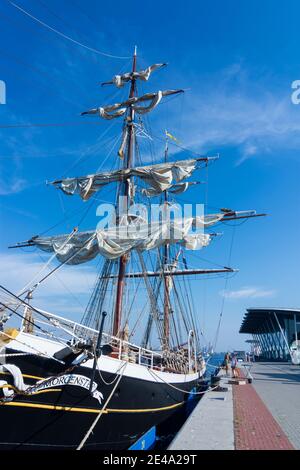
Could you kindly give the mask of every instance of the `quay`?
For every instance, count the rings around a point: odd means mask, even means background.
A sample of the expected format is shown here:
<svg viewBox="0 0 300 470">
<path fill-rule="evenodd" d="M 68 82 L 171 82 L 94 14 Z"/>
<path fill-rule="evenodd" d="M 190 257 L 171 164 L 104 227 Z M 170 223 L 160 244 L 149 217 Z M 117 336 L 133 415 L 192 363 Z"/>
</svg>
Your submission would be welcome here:
<svg viewBox="0 0 300 470">
<path fill-rule="evenodd" d="M 229 450 L 234 450 L 233 404 L 232 389 L 232 385 L 227 384 L 228 380 L 225 376 L 221 375 L 220 387 L 228 387 L 228 391 L 224 392 L 210 391 L 204 394 L 200 401 L 169 446 L 169 450 L 216 450 L 220 449 Z"/>
<path fill-rule="evenodd" d="M 251 366 L 252 383 L 247 380 L 247 373 L 246 363 L 239 365 L 239 374 L 241 378 L 246 378 L 243 382 L 231 384 L 231 377 L 226 377 L 224 371 L 220 372 L 220 387 L 228 389 L 228 391 L 208 391 L 199 402 L 181 429 L 177 434 L 170 445 L 168 450 L 287 450 L 300 449 L 300 408 L 299 404 L 300 388 L 300 367 L 287 362 L 276 363 L 272 362 L 253 362 Z"/>
</svg>

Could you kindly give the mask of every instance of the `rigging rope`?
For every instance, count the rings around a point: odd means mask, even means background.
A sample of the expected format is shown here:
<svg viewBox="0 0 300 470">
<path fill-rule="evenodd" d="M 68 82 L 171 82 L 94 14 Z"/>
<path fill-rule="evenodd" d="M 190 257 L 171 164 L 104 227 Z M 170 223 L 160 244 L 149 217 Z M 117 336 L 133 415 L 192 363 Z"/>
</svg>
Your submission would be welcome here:
<svg viewBox="0 0 300 470">
<path fill-rule="evenodd" d="M 116 375 L 112 381 L 110 382 L 106 382 L 102 375 L 98 362 L 97 360 L 97 369 L 100 377 L 104 384 L 108 386 L 112 385 L 117 380 L 118 376 L 119 375 Z M 124 361 L 117 370 L 116 373 L 117 374 L 120 372 L 127 362 L 128 361 Z M 96 354 L 96 350 L 94 348 L 94 354 Z"/>
<path fill-rule="evenodd" d="M 87 305 L 81 321 L 82 324 L 89 327 L 94 326 L 95 329 L 98 329 L 97 322 L 99 316 L 99 312 L 103 311 L 103 306 L 105 299 L 105 294 L 106 294 L 109 281 L 109 278 L 111 274 L 114 263 L 110 260 L 105 260 L 102 268 L 101 272 L 98 277 L 95 284 L 92 295 Z"/>
<path fill-rule="evenodd" d="M 126 60 L 130 58 L 129 56 L 123 57 L 125 56 L 117 56 L 110 54 L 104 52 L 94 48 L 88 46 L 66 35 L 40 20 L 22 8 L 20 6 L 9 0 L 8 0 L 11 5 L 32 19 L 48 29 L 54 32 L 60 36 L 70 41 L 71 42 L 84 48 L 99 55 L 100 55 L 112 58 L 121 59 L 126 59 Z"/>
<path fill-rule="evenodd" d="M 61 127 L 72 126 L 89 125 L 93 124 L 94 125 L 102 125 L 101 121 L 91 120 L 89 121 L 80 121 L 82 122 L 76 121 L 72 122 L 54 123 L 39 123 L 17 124 L 0 124 L 0 128 L 23 128 L 44 127 Z"/>
<path fill-rule="evenodd" d="M 29 345 L 23 342 L 3 331 L 1 331 L 1 335 L 3 335 L 5 336 L 13 341 L 15 341 L 26 347 L 33 349 L 38 356 L 43 356 L 53 360 L 61 364 L 61 361 L 60 361 L 53 356 L 51 356 L 41 351 L 40 351 L 31 345 Z M 65 346 L 67 345 L 65 343 L 61 343 Z"/>
<path fill-rule="evenodd" d="M 22 295 L 27 292 L 32 292 L 44 281 L 59 269 L 65 264 L 75 257 L 89 242 L 92 238 L 92 235 L 83 245 L 81 248 L 68 258 L 62 263 L 57 266 L 51 271 L 41 279 L 30 289 L 25 290 L 23 289 L 20 294 L 15 295 L 15 294 L 10 293 L 13 297 L 19 300 L 19 302 L 16 307 L 16 309 L 20 307 L 21 304 L 25 304 L 34 311 L 41 314 L 41 313 L 19 298 Z M 46 264 L 40 271 L 41 272 L 44 270 L 56 255 L 55 252 L 50 258 Z M 65 246 L 66 242 L 70 240 L 77 231 L 77 229 L 74 229 L 68 238 L 64 243 L 63 246 Z M 0 303 L 4 307 L 2 308 L 7 308 L 15 313 L 20 316 L 16 311 L 9 308 L 9 304 L 4 304 Z M 2 285 L 1 288 L 8 292 L 10 292 L 3 287 Z M 26 288 L 32 281 L 25 286 Z M 36 274 L 33 279 L 38 276 Z M 2 309 L 0 313 L 3 313 L 3 309 Z"/>
<path fill-rule="evenodd" d="M 105 403 L 97 416 L 90 427 L 82 440 L 76 449 L 77 450 L 81 450 L 90 436 L 101 417 L 103 413 L 107 407 L 109 403 L 112 398 L 114 393 L 122 378 L 126 368 L 127 364 L 126 362 L 122 371 L 115 385 Z"/>
<path fill-rule="evenodd" d="M 12 353 L 10 354 L 0 354 L 0 358 L 15 357 L 23 356 L 36 355 L 35 353 Z"/>
<path fill-rule="evenodd" d="M 28 289 L 30 285 L 51 263 L 54 259 L 56 257 L 56 253 L 54 251 L 54 253 L 49 259 L 46 263 L 38 272 L 32 279 L 32 280 L 28 282 L 22 290 L 18 293 L 17 292 L 17 296 L 21 296 L 29 290 L 35 290 L 45 278 L 46 277 L 43 278 L 35 284 L 32 288 L 33 289 Z M 65 246 L 71 239 L 75 234 L 78 231 L 75 229 L 73 229 L 69 236 L 64 242 L 61 248 L 62 250 Z M 51 271 L 50 273 L 47 274 L 51 274 Z"/>
<path fill-rule="evenodd" d="M 146 288 L 149 298 L 152 311 L 152 314 L 157 326 L 157 328 L 160 334 L 160 340 L 162 343 L 163 339 L 163 328 L 159 320 L 159 312 L 154 292 L 148 277 L 147 278 L 145 262 L 144 261 L 143 256 L 138 250 L 138 254 L 139 260 L 141 265 Z"/>
<path fill-rule="evenodd" d="M 181 389 L 166 381 L 156 374 L 155 374 L 153 370 L 149 369 L 149 372 L 156 378 L 157 378 L 172 388 L 183 393 L 185 393 L 193 395 L 202 395 L 217 388 L 218 388 L 219 385 L 215 386 L 217 387 L 210 388 L 204 391 L 199 392 L 195 392 L 184 390 Z"/>
<path fill-rule="evenodd" d="M 216 347 L 219 335 L 224 308 L 225 302 L 225 296 L 227 291 L 228 283 L 229 278 L 227 273 L 225 280 L 225 285 L 224 287 L 222 301 L 220 314 L 217 328 L 213 346 L 214 352 L 216 349 Z M 231 262 L 232 251 L 235 233 L 235 227 L 234 225 L 233 229 L 230 247 L 229 253 L 228 264 L 229 266 Z"/>
</svg>

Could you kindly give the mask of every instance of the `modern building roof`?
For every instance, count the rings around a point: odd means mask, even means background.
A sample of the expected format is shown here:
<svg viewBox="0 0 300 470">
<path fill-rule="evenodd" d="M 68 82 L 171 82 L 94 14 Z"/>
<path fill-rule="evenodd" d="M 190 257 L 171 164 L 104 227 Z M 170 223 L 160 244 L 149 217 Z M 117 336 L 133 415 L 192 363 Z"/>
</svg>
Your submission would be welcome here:
<svg viewBox="0 0 300 470">
<path fill-rule="evenodd" d="M 278 324 L 275 318 L 274 322 L 274 312 L 280 322 L 285 318 L 289 319 L 294 318 L 295 314 L 300 317 L 300 309 L 274 308 L 249 308 L 245 314 L 240 328 L 240 333 L 255 334 L 259 333 L 262 325 L 267 324 L 271 318 L 274 329 L 279 330 Z M 300 319 L 297 318 L 298 322 Z"/>
</svg>

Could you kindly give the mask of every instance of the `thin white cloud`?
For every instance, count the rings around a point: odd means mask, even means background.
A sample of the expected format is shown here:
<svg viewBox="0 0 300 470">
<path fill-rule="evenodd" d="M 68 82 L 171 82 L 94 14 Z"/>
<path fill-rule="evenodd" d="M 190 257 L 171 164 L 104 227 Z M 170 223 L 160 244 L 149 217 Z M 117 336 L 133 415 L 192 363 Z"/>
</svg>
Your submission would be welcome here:
<svg viewBox="0 0 300 470">
<path fill-rule="evenodd" d="M 272 297 L 276 294 L 276 290 L 269 290 L 258 287 L 245 286 L 237 290 L 226 291 L 222 291 L 221 290 L 220 295 L 228 299 L 237 300 L 241 299 L 256 298 L 265 298 Z"/>
<path fill-rule="evenodd" d="M 236 161 L 236 165 L 240 165 L 250 158 L 271 155 L 280 150 L 284 151 L 293 150 L 297 154 L 300 144 L 300 106 L 291 104 L 291 90 L 289 84 L 285 82 L 280 92 L 271 88 L 272 83 L 266 76 L 256 80 L 250 78 L 242 62 L 230 65 L 216 76 L 199 78 L 193 83 L 194 78 L 177 76 L 175 80 L 179 83 L 191 82 L 192 90 L 186 92 L 184 98 L 179 98 L 169 107 L 162 106 L 150 115 L 157 129 L 154 133 L 163 139 L 163 131 L 168 116 L 168 130 L 181 140 L 184 146 L 201 153 L 209 153 L 212 149 L 222 151 L 222 146 L 232 146 L 238 149 L 240 156 Z M 100 151 L 104 154 L 101 161 L 105 168 L 110 159 L 107 154 L 115 155 L 117 147 L 112 149 L 118 124 L 117 120 L 109 125 L 104 124 L 102 133 L 93 143 L 87 144 L 62 143 L 59 148 L 50 149 L 47 141 L 47 151 L 43 151 L 40 129 L 20 131 L 19 138 L 12 137 L 3 139 L 3 155 L 13 157 L 14 171 L 10 171 L 10 181 L 6 172 L 6 163 L 2 167 L 0 178 L 0 195 L 7 195 L 16 193 L 28 188 L 23 177 L 22 159 L 29 157 L 71 154 L 76 158 L 75 171 L 80 172 L 79 160 L 84 162 Z M 164 142 L 155 141 L 155 160 L 162 160 Z M 140 146 L 143 150 L 143 161 L 151 160 L 149 150 L 141 138 Z M 170 154 L 181 151 L 170 143 Z M 12 115 L 13 123 L 18 117 Z M 116 126 L 116 130 L 109 127 Z M 176 109 L 181 110 L 179 115 Z"/>
<path fill-rule="evenodd" d="M 243 156 L 249 157 L 260 152 L 265 152 L 268 147 L 288 144 L 288 149 L 295 144 L 295 137 L 298 141 L 300 136 L 294 136 L 295 132 L 299 132 L 300 128 L 300 122 L 296 118 L 292 109 L 292 105 L 286 100 L 278 101 L 276 97 L 263 96 L 258 100 L 245 96 L 240 96 L 232 94 L 228 96 L 224 96 L 220 98 L 215 106 L 212 106 L 212 98 L 208 97 L 202 105 L 199 104 L 200 111 L 193 117 L 202 131 L 198 131 L 194 138 L 191 134 L 191 129 L 188 125 L 191 144 L 193 147 L 199 144 L 204 148 L 212 145 L 238 145 Z"/>
<path fill-rule="evenodd" d="M 300 143 L 300 106 L 291 104 L 291 91 L 289 83 L 284 82 L 281 90 L 274 90 L 270 79 L 266 76 L 255 81 L 249 77 L 244 68 L 239 64 L 233 64 L 233 66 L 220 72 L 218 77 L 213 77 L 207 82 L 198 81 L 191 91 L 186 92 L 184 104 L 184 130 L 178 127 L 178 115 L 171 116 L 169 127 L 182 142 L 187 147 L 200 152 L 209 152 L 211 148 L 221 150 L 223 146 L 233 146 L 237 148 L 241 156 L 236 162 L 237 166 L 250 158 L 261 155 L 270 155 L 281 149 L 298 151 Z"/>
<path fill-rule="evenodd" d="M 38 216 L 35 214 L 26 210 L 19 209 L 14 207 L 1 204 L 0 205 L 0 209 L 4 210 L 8 212 L 12 212 L 16 214 L 20 215 L 23 217 L 34 219 L 38 219 Z"/>
<path fill-rule="evenodd" d="M 5 181 L 4 179 L 0 178 L 0 194 L 1 196 L 5 196 L 18 193 L 24 190 L 27 186 L 27 181 L 22 178 L 14 178 L 10 181 Z"/>
<path fill-rule="evenodd" d="M 60 270 L 51 276 L 34 291 L 34 299 L 33 304 L 45 310 L 49 310 L 56 314 L 67 313 L 75 313 L 79 312 L 83 313 L 93 287 L 96 277 L 96 273 L 94 268 L 89 266 L 65 266 Z M 20 254 L 6 254 L 0 253 L 0 284 L 15 294 L 22 290 L 32 280 L 31 286 L 49 272 L 56 265 L 51 265 L 47 270 L 41 271 L 45 264 L 36 253 Z"/>
<path fill-rule="evenodd" d="M 21 192 L 31 186 L 39 184 L 30 182 L 25 179 L 21 155 L 25 153 L 35 153 L 38 147 L 33 142 L 33 133 L 31 130 L 28 132 L 21 131 L 18 139 L 12 136 L 5 136 L 1 147 L 0 160 L 0 196 L 7 196 Z M 15 116 L 12 114 L 12 121 L 15 122 Z M 2 156 L 3 154 L 6 158 L 9 154 L 9 161 L 7 158 L 3 159 Z M 3 131 L 0 135 L 0 137 L 4 135 Z"/>
</svg>

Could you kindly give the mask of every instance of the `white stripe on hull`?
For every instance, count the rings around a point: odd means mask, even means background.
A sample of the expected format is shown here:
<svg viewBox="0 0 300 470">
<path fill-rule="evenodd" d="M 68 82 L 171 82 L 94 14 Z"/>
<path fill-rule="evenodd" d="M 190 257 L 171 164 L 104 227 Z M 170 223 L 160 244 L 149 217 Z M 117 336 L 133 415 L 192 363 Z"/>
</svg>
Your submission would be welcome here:
<svg viewBox="0 0 300 470">
<path fill-rule="evenodd" d="M 147 366 L 133 363 L 127 362 L 123 375 L 128 377 L 135 378 L 152 382 L 183 383 L 187 383 L 196 380 L 199 376 L 203 376 L 205 372 L 205 368 L 199 373 L 184 374 L 160 371 L 155 369 L 150 371 Z M 39 351 L 51 358 L 55 353 L 64 347 L 58 342 L 29 334 L 20 332 L 16 339 L 9 342 L 9 347 L 21 352 L 27 352 L 35 354 Z M 118 373 L 125 362 L 116 358 L 112 358 L 108 356 L 101 356 L 98 361 L 99 369 L 105 372 L 114 373 Z M 84 367 L 93 368 L 93 358 L 84 363 Z"/>
</svg>

